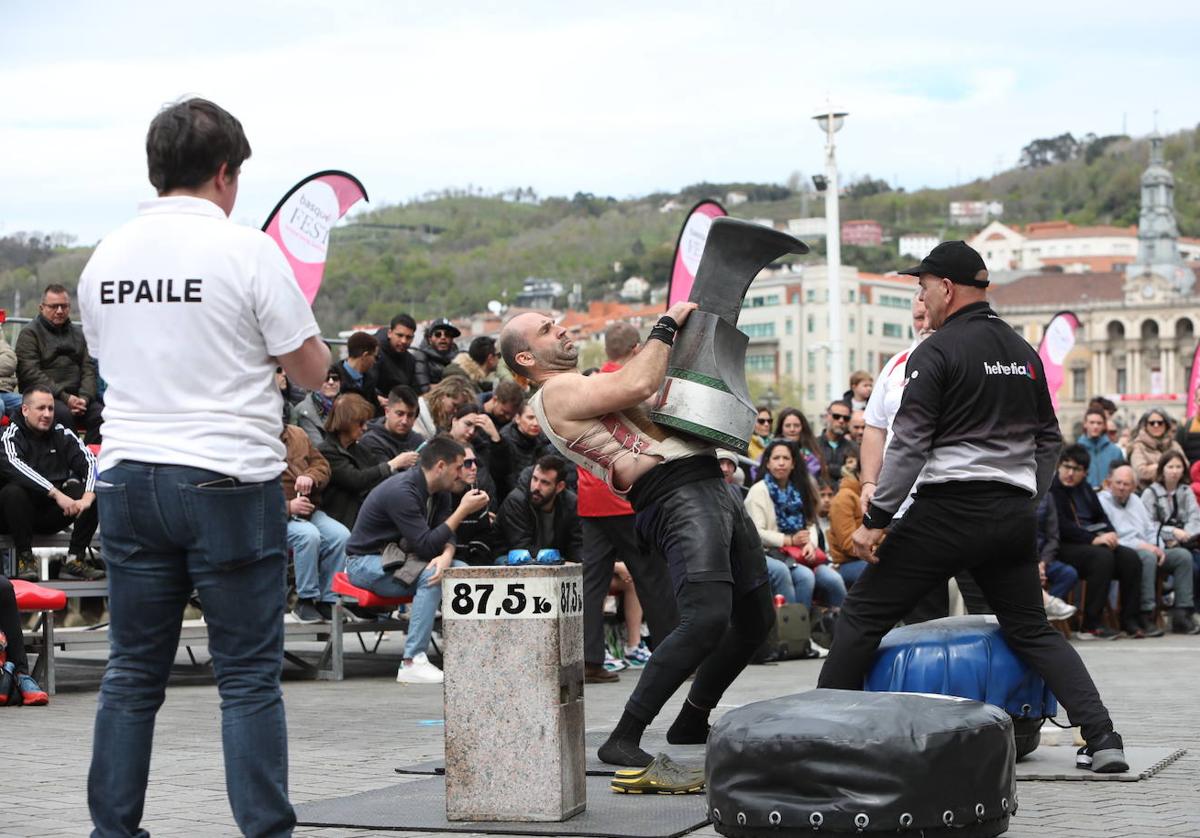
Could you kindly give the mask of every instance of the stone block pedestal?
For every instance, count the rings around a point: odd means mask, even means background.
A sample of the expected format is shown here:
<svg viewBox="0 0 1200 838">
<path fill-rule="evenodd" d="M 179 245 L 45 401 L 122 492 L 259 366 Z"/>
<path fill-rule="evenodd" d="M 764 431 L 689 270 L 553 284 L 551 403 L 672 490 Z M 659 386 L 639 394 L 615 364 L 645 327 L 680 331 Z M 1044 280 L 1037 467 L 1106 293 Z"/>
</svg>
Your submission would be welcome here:
<svg viewBox="0 0 1200 838">
<path fill-rule="evenodd" d="M 586 809 L 583 680 L 582 569 L 578 564 L 556 566 L 476 567 L 446 569 L 443 585 L 446 799 L 448 821 L 561 822 Z"/>
</svg>

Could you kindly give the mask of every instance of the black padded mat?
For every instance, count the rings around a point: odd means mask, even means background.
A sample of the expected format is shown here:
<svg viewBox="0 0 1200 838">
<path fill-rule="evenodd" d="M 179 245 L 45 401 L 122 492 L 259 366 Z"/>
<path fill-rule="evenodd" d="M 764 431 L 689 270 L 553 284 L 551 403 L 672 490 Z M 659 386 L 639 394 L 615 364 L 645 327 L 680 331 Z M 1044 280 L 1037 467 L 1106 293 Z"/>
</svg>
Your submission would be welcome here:
<svg viewBox="0 0 1200 838">
<path fill-rule="evenodd" d="M 303 826 L 398 831 L 456 832 L 517 835 L 597 836 L 601 838 L 676 838 L 707 824 L 705 795 L 630 795 L 610 792 L 608 778 L 589 777 L 587 781 L 587 809 L 566 822 L 530 823 L 494 822 L 449 822 L 445 816 L 445 786 L 443 777 L 424 777 L 384 788 L 339 798 L 295 804 L 298 824 Z"/>
<path fill-rule="evenodd" d="M 1099 774 L 1075 768 L 1076 747 L 1058 745 L 1040 747 L 1016 763 L 1016 780 L 1021 781 L 1031 780 L 1050 781 L 1107 781 L 1132 782 L 1147 779 L 1183 755 L 1187 751 L 1168 747 L 1126 746 L 1124 751 L 1131 770 L 1118 774 Z"/>
<path fill-rule="evenodd" d="M 642 749 L 653 755 L 663 752 L 667 754 L 678 763 L 689 766 L 702 766 L 704 762 L 705 745 L 673 745 L 666 742 L 666 730 L 646 730 L 642 740 Z M 613 766 L 600 762 L 595 753 L 611 732 L 607 729 L 597 728 L 585 732 L 586 772 L 588 776 L 607 777 L 612 776 L 622 766 Z M 407 775 L 444 775 L 444 760 L 430 760 L 417 764 L 395 768 L 396 773 Z"/>
</svg>

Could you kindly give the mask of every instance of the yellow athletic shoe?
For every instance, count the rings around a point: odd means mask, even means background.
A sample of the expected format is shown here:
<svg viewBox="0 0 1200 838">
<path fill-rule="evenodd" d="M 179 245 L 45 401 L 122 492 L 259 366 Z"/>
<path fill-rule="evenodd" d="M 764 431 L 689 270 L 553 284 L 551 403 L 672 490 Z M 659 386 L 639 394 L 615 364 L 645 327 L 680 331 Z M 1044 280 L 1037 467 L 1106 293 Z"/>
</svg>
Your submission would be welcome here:
<svg viewBox="0 0 1200 838">
<path fill-rule="evenodd" d="M 615 772 L 610 785 L 611 790 L 617 793 L 642 794 L 689 794 L 702 792 L 705 786 L 704 771 L 703 767 L 684 766 L 671 760 L 666 754 L 659 753 L 651 764 L 643 769 L 624 770 Z"/>
</svg>

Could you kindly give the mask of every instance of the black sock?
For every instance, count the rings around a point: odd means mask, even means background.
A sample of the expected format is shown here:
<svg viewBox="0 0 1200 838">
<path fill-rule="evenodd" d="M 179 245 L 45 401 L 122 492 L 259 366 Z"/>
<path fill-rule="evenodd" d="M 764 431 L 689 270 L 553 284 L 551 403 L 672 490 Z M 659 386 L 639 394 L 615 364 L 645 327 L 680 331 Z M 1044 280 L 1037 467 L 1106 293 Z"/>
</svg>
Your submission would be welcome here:
<svg viewBox="0 0 1200 838">
<path fill-rule="evenodd" d="M 706 744 L 709 729 L 708 718 L 710 710 L 702 708 L 693 703 L 690 699 L 686 699 L 678 716 L 667 732 L 667 741 L 671 744 Z"/>
<path fill-rule="evenodd" d="M 648 724 L 633 716 L 626 710 L 608 739 L 599 749 L 598 756 L 601 761 L 608 764 L 641 767 L 648 766 L 654 759 L 640 747 L 640 740 Z"/>
</svg>

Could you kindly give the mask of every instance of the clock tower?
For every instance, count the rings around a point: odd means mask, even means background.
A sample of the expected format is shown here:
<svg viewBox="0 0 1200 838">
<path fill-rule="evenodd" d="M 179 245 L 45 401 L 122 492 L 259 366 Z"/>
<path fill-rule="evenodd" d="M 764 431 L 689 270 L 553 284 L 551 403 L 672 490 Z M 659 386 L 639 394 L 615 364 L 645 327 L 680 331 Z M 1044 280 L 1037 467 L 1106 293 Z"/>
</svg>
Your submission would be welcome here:
<svg viewBox="0 0 1200 838">
<path fill-rule="evenodd" d="M 1147 287 L 1152 275 L 1167 280 L 1173 290 L 1182 295 L 1191 294 L 1196 277 L 1184 264 L 1178 249 L 1179 234 L 1173 208 L 1174 178 L 1163 162 L 1163 138 L 1156 131 L 1150 137 L 1150 161 L 1141 178 L 1141 207 L 1139 219 L 1137 261 L 1126 267 L 1126 279 L 1131 282 L 1139 278 L 1143 279 L 1143 288 Z"/>
</svg>

